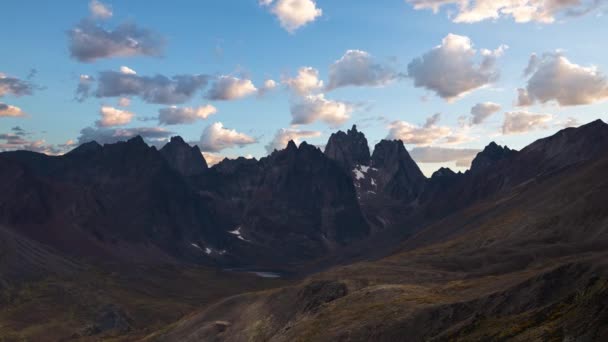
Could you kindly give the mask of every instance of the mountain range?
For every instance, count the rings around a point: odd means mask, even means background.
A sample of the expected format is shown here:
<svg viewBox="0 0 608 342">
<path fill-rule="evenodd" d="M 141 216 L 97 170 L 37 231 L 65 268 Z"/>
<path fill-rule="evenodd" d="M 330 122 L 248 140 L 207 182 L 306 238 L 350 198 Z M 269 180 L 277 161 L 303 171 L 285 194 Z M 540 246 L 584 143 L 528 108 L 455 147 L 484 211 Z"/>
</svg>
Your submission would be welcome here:
<svg viewBox="0 0 608 342">
<path fill-rule="evenodd" d="M 598 120 L 576 128 L 567 128 L 517 151 L 491 143 L 478 154 L 464 174 L 443 167 L 427 179 L 399 140 L 382 140 L 370 151 L 367 139 L 356 127 L 331 134 L 324 151 L 305 142 L 290 144 L 261 159 L 226 159 L 210 168 L 198 148 L 175 136 L 159 150 L 139 137 L 113 144 L 85 143 L 62 156 L 51 156 L 28 151 L 0 152 L 0 304 L 6 308 L 0 316 L 0 335 L 9 340 L 103 339 L 182 341 L 327 341 L 568 340 L 593 341 L 608 336 L 608 275 L 605 262 L 608 243 L 608 124 Z M 59 307 L 69 301 L 70 317 Z M 40 300 L 40 314 L 30 312 Z M 58 322 L 47 318 L 57 314 Z"/>
</svg>

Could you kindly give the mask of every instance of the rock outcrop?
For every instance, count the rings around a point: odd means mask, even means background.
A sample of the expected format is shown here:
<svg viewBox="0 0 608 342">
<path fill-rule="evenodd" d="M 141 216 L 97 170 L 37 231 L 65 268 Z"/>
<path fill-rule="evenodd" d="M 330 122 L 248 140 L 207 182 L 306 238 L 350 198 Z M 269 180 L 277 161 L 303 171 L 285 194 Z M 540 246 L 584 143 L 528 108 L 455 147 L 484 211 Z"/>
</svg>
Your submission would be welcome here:
<svg viewBox="0 0 608 342">
<path fill-rule="evenodd" d="M 368 166 L 370 163 L 370 153 L 367 139 L 363 133 L 358 131 L 356 125 L 353 125 L 352 128 L 345 133 L 343 131 L 339 131 L 331 135 L 325 148 L 325 155 L 329 158 L 336 161 L 345 170 L 350 173 L 357 165 L 361 165 Z"/>
<path fill-rule="evenodd" d="M 171 138 L 170 142 L 165 145 L 160 151 L 161 155 L 167 160 L 170 166 L 185 176 L 190 176 L 199 175 L 207 169 L 207 164 L 198 146 L 189 146 L 179 135 Z"/>
</svg>

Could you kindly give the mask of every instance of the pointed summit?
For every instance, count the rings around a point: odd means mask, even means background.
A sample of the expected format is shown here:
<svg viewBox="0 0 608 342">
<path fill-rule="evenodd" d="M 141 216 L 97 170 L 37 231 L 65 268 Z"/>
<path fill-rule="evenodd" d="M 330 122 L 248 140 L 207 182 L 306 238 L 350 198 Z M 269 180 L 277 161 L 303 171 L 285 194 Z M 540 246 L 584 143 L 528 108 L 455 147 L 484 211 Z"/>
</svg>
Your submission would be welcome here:
<svg viewBox="0 0 608 342">
<path fill-rule="evenodd" d="M 185 176 L 190 176 L 199 174 L 208 168 L 205 160 L 198 147 L 199 146 L 191 146 L 184 141 L 179 135 L 171 138 L 170 142 L 165 145 L 160 151 L 161 154 L 173 168 Z"/>
<path fill-rule="evenodd" d="M 476 174 L 487 168 L 500 160 L 509 158 L 514 155 L 517 151 L 509 149 L 507 146 L 501 146 L 495 143 L 496 142 L 492 142 L 486 146 L 483 151 L 479 152 L 472 162 L 470 170 L 472 174 Z"/>
<path fill-rule="evenodd" d="M 298 148 L 294 141 L 292 140 L 290 140 L 287 145 L 286 150 L 290 151 L 297 150 Z"/>
<path fill-rule="evenodd" d="M 412 201 L 422 192 L 426 181 L 426 178 L 417 165 L 410 156 L 401 140 L 381 140 L 375 147 L 371 160 L 372 167 L 379 169 L 380 176 L 378 180 L 381 190 L 393 198 L 405 201 Z"/>
<path fill-rule="evenodd" d="M 325 149 L 325 153 L 327 157 L 336 161 L 344 169 L 349 173 L 358 165 L 370 165 L 370 153 L 367 140 L 364 134 L 358 131 L 356 125 L 353 125 L 352 128 L 345 133 L 342 130 L 332 134 L 329 139 Z"/>
</svg>

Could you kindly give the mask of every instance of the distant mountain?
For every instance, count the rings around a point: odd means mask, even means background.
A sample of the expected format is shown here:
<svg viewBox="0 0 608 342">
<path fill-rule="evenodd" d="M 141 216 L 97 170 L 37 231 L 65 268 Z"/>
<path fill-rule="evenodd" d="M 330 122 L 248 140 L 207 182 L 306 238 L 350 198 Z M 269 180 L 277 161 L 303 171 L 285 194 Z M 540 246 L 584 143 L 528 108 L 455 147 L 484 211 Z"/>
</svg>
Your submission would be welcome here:
<svg viewBox="0 0 608 342">
<path fill-rule="evenodd" d="M 161 154 L 173 168 L 185 176 L 191 176 L 203 173 L 208 167 L 206 162 L 198 146 L 189 146 L 181 137 L 177 136 L 171 138 L 170 142 L 160 149 Z"/>
<path fill-rule="evenodd" d="M 599 120 L 580 127 L 566 129 L 517 151 L 491 143 L 474 158 L 471 170 L 458 174 L 444 167 L 426 179 L 401 141 L 380 140 L 370 155 L 365 136 L 355 128 L 331 135 L 325 152 L 303 141 L 298 147 L 292 140 L 286 148 L 260 159 L 227 159 L 209 168 L 198 148 L 175 136 L 159 151 L 139 137 L 113 144 L 86 143 L 59 157 L 24 151 L 0 153 L 0 304 L 16 307 L 0 318 L 0 325 L 20 319 L 31 292 L 14 290 L 23 283 L 34 282 L 39 292 L 60 302 L 76 294 L 84 307 L 95 306 L 96 312 L 70 307 L 94 321 L 92 326 L 78 332 L 61 330 L 53 337 L 90 336 L 115 328 L 128 335 L 133 329 L 155 340 L 241 340 L 242 332 L 256 331 L 260 340 L 294 340 L 300 337 L 311 340 L 397 340 L 406 335 L 414 340 L 499 340 L 517 337 L 521 340 L 561 340 L 588 335 L 591 341 L 606 333 L 604 321 L 608 314 L 603 304 L 608 296 L 608 272 L 604 262 L 608 245 L 607 224 L 608 125 Z M 179 301 L 192 303 L 196 289 L 181 295 L 182 279 L 193 279 L 203 269 L 205 290 L 226 295 L 252 288 L 229 283 L 237 270 L 264 275 L 311 275 L 303 281 L 289 280 L 282 289 L 244 294 L 207 306 L 200 312 L 153 334 L 123 307 L 166 322 L 192 310 L 165 303 Z M 160 306 L 182 311 L 168 316 L 158 312 Z M 138 289 L 123 289 L 121 284 L 137 284 Z M 148 290 L 154 293 L 154 301 L 147 304 Z M 139 298 L 130 303 L 123 293 Z M 164 286 L 169 282 L 172 290 L 168 295 Z"/>
<path fill-rule="evenodd" d="M 379 141 L 370 157 L 366 137 L 354 126 L 346 132 L 338 132 L 329 137 L 325 153 L 305 142 L 298 147 L 291 141 L 286 148 L 260 160 L 242 158 L 223 161 L 209 169 L 198 147 L 189 145 L 179 137 L 174 137 L 160 150 L 147 146 L 141 137 L 102 146 L 94 142 L 83 144 L 63 156 L 54 157 L 25 151 L 0 153 L 2 178 L 0 204 L 0 222 L 34 240 L 75 256 L 151 262 L 182 261 L 229 265 L 263 265 L 281 268 L 280 262 L 305 262 L 336 253 L 354 243 L 358 245 L 377 232 L 387 232 L 396 241 L 416 232 L 422 226 L 481 200 L 513 191 L 521 184 L 539 180 L 549 174 L 603 154 L 608 143 L 608 126 L 599 120 L 584 126 L 562 130 L 553 136 L 538 141 L 518 152 L 490 143 L 473 161 L 470 171 L 460 175 L 443 168 L 427 180 L 400 141 Z"/>
<path fill-rule="evenodd" d="M 576 128 L 563 130 L 552 136 L 538 141 L 517 152 L 492 144 L 477 156 L 476 171 L 458 174 L 446 169 L 439 170 L 426 182 L 420 205 L 416 210 L 435 214 L 434 219 L 404 239 L 384 257 L 334 267 L 281 288 L 231 297 L 200 310 L 159 333 L 155 340 L 162 341 L 218 340 L 239 342 L 244 333 L 254 331 L 260 340 L 281 341 L 303 340 L 320 341 L 553 341 L 603 341 L 608 334 L 608 211 L 605 206 L 608 201 L 608 126 L 600 121 Z M 386 243 L 374 247 L 389 249 L 390 243 Z"/>
<path fill-rule="evenodd" d="M 367 140 L 364 134 L 358 131 L 356 125 L 353 125 L 347 132 L 339 131 L 331 135 L 325 147 L 325 155 L 329 158 L 336 161 L 345 171 L 350 173 L 357 165 L 369 166 L 371 161 L 369 148 Z"/>
</svg>

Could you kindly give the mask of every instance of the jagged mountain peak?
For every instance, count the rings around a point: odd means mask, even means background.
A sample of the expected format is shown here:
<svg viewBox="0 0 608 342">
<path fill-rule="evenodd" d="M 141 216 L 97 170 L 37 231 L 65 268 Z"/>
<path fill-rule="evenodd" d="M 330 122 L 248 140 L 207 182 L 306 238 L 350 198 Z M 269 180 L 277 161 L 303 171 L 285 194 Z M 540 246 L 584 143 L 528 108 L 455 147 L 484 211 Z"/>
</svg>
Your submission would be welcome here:
<svg viewBox="0 0 608 342">
<path fill-rule="evenodd" d="M 375 147 L 371 159 L 371 165 L 380 170 L 379 185 L 381 190 L 394 198 L 405 201 L 412 201 L 422 192 L 426 181 L 426 178 L 409 154 L 401 140 L 381 140 Z"/>
<path fill-rule="evenodd" d="M 103 147 L 98 143 L 95 141 L 91 141 L 82 144 L 72 150 L 65 155 L 83 155 L 96 152 L 102 150 Z"/>
<path fill-rule="evenodd" d="M 160 151 L 161 154 L 174 169 L 186 176 L 198 175 L 208 168 L 207 164 L 198 146 L 191 146 L 184 141 L 180 136 L 173 136 L 170 140 Z"/>
<path fill-rule="evenodd" d="M 500 160 L 509 158 L 514 155 L 517 151 L 511 149 L 506 146 L 500 146 L 493 141 L 485 147 L 481 152 L 479 152 L 472 162 L 471 167 L 471 172 L 475 174 L 481 171 L 494 164 Z"/>
<path fill-rule="evenodd" d="M 364 134 L 358 131 L 356 125 L 353 125 L 347 132 L 339 131 L 331 135 L 326 146 L 324 153 L 331 159 L 336 161 L 344 170 L 349 172 L 357 165 L 370 165 L 370 153 L 367 140 Z"/>
</svg>

